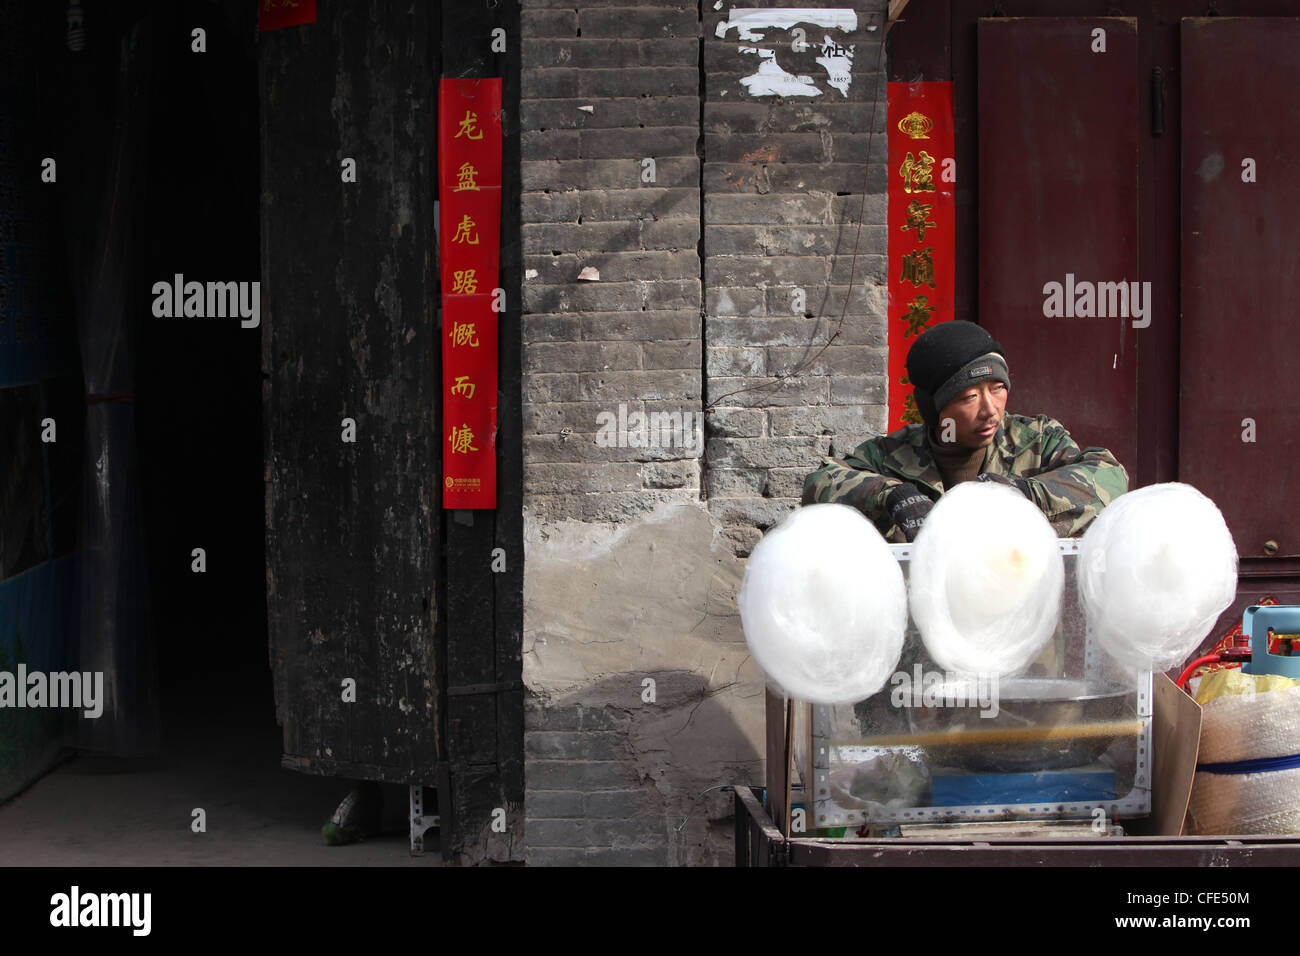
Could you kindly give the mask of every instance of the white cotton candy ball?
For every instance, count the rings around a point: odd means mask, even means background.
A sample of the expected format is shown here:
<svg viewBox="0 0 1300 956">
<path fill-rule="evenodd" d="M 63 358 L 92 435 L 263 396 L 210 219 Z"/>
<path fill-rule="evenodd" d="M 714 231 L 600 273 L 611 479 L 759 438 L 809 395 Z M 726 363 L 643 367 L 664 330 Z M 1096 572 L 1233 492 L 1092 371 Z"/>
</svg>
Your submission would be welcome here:
<svg viewBox="0 0 1300 956">
<path fill-rule="evenodd" d="M 797 509 L 761 540 L 749 557 L 738 599 L 742 626 L 751 654 L 767 676 L 791 698 L 829 705 L 854 703 L 876 693 L 898 666 L 907 624 L 906 592 L 901 568 L 880 533 L 860 511 L 842 504 L 816 504 Z"/>
<path fill-rule="evenodd" d="M 1116 661 L 1130 670 L 1164 671 L 1185 661 L 1236 597 L 1237 555 L 1232 535 L 1215 503 L 1189 484 L 1163 482 L 1123 494 L 1103 510 L 1086 531 L 1079 552 L 1079 594 L 1091 634 Z"/>
<path fill-rule="evenodd" d="M 1055 533 L 1041 511 L 1019 491 L 1004 485 L 966 481 L 944 494 L 925 520 L 913 547 L 909 579 L 911 612 L 933 661 L 948 671 L 1008 675 L 1024 670 L 1050 639 L 1058 625 L 1064 582 L 1064 564 Z"/>
</svg>

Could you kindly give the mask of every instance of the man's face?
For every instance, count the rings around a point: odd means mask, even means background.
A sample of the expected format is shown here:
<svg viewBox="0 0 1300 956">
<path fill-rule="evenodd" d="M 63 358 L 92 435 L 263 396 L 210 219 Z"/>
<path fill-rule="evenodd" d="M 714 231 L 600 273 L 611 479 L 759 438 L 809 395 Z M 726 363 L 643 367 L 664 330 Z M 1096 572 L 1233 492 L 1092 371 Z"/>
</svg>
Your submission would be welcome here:
<svg viewBox="0 0 1300 956">
<path fill-rule="evenodd" d="M 1000 381 L 989 380 L 967 388 L 941 409 L 935 431 L 940 443 L 961 445 L 970 448 L 987 447 L 993 440 L 1005 410 L 1008 394 L 1008 388 Z"/>
</svg>

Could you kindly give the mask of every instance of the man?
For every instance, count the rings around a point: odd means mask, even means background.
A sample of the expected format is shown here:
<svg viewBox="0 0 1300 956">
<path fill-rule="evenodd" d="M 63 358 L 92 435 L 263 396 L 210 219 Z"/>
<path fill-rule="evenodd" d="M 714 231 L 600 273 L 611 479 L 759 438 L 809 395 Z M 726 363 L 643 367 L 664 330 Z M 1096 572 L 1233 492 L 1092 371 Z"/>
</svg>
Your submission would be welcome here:
<svg viewBox="0 0 1300 956">
<path fill-rule="evenodd" d="M 1046 416 L 1029 417 L 1005 412 L 1010 382 L 1004 349 L 975 323 L 957 320 L 936 325 L 922 334 L 909 350 L 906 363 L 916 403 L 925 424 L 910 424 L 885 436 L 866 440 L 842 461 L 830 457 L 804 481 L 803 504 L 838 502 L 860 509 L 890 542 L 913 541 L 935 500 L 950 488 L 966 480 L 992 481 L 1015 487 L 1041 509 L 1060 537 L 1080 536 L 1099 511 L 1129 488 L 1127 472 L 1107 449 L 1092 447 L 1081 450 L 1060 423 Z"/>
</svg>

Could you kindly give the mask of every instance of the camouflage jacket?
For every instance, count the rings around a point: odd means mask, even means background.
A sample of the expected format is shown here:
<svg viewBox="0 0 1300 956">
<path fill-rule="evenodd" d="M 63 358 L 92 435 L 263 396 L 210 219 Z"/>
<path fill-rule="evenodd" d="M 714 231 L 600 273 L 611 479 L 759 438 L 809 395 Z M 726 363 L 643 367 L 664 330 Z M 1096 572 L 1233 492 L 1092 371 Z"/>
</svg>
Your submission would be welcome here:
<svg viewBox="0 0 1300 956">
<path fill-rule="evenodd" d="M 1061 538 L 1081 535 L 1095 516 L 1111 501 L 1128 491 L 1128 473 L 1108 450 L 1095 447 L 1080 449 L 1060 423 L 1044 415 L 1029 417 L 1005 412 L 979 472 L 1029 479 L 1033 499 Z M 944 479 L 931 454 L 924 424 L 911 424 L 885 436 L 865 440 L 844 459 L 823 458 L 823 465 L 805 479 L 802 504 L 838 502 L 856 507 L 869 517 L 888 541 L 902 543 L 908 539 L 890 518 L 884 499 L 897 485 L 909 481 L 934 500 L 944 493 Z"/>
</svg>

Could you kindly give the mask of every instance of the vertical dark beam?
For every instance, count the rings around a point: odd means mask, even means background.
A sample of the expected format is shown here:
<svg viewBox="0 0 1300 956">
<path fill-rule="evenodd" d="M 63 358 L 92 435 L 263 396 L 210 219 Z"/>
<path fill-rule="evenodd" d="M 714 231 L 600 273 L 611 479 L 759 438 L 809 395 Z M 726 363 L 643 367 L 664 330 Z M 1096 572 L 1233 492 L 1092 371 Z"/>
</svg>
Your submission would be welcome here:
<svg viewBox="0 0 1300 956">
<path fill-rule="evenodd" d="M 354 4 L 321 4 L 317 23 L 263 33 L 260 40 L 262 127 L 262 327 L 266 404 L 268 617 L 278 714 L 284 727 L 285 764 L 304 771 L 405 783 L 433 783 L 437 774 L 438 694 L 434 622 L 435 548 L 441 516 L 435 496 L 439 444 L 436 428 L 438 330 L 434 323 L 434 233 L 436 22 L 425 5 L 373 0 Z M 356 160 L 356 182 L 343 182 L 340 163 L 345 157 Z M 341 441 L 342 418 L 356 420 L 356 443 Z M 356 702 L 341 701 L 343 679 L 356 679 Z"/>
<path fill-rule="evenodd" d="M 444 3 L 442 14 L 443 75 L 449 77 L 502 77 L 503 179 L 501 221 L 500 286 L 505 289 L 507 310 L 499 316 L 497 469 L 498 499 L 497 509 L 453 512 L 446 523 L 446 718 L 450 792 L 439 796 L 443 817 L 443 853 L 448 862 L 478 862 L 488 856 L 501 860 L 502 854 L 486 847 L 494 809 L 507 809 L 508 834 L 521 825 L 523 792 L 522 587 L 523 583 L 521 346 L 520 331 L 522 264 L 520 241 L 520 156 L 518 112 L 520 97 L 520 20 L 517 0 L 476 4 Z M 505 29 L 505 52 L 492 52 L 492 30 Z M 505 571 L 492 572 L 492 552 L 499 547 L 505 552 Z M 522 850 L 522 840 L 512 840 L 512 855 Z"/>
</svg>

